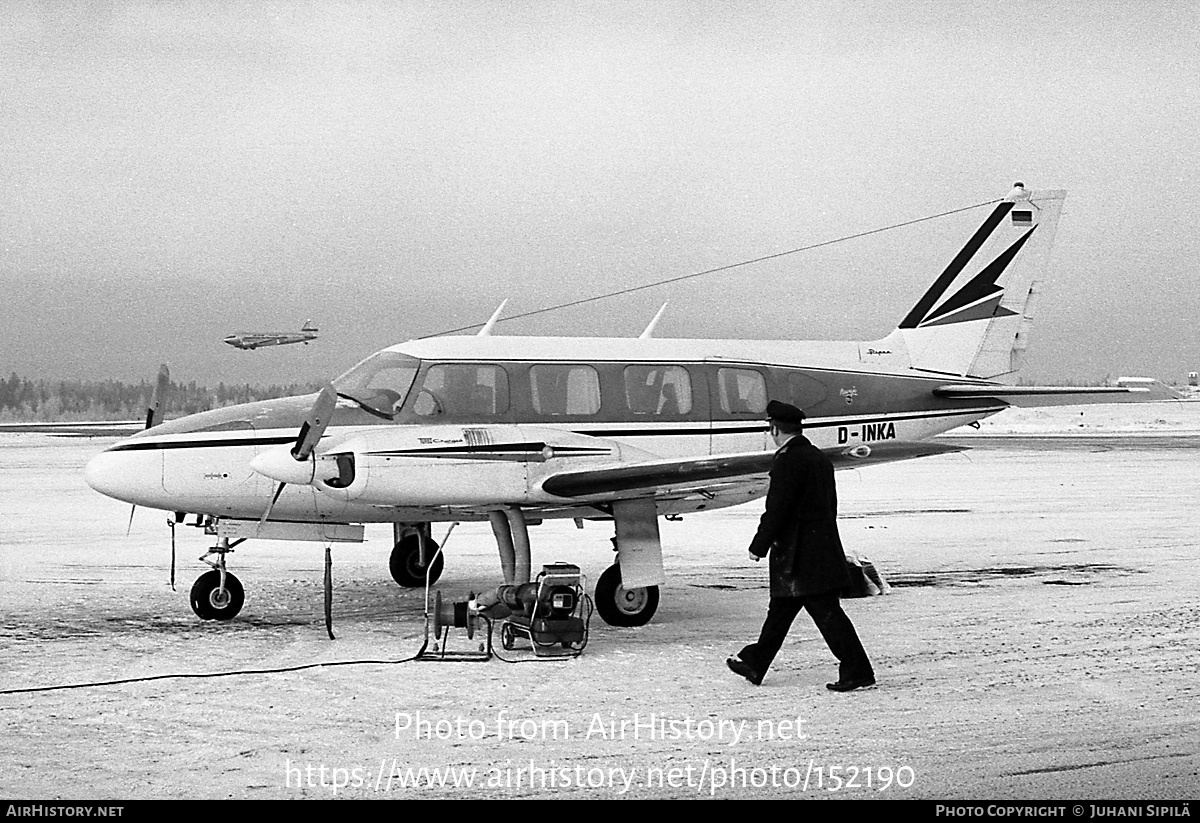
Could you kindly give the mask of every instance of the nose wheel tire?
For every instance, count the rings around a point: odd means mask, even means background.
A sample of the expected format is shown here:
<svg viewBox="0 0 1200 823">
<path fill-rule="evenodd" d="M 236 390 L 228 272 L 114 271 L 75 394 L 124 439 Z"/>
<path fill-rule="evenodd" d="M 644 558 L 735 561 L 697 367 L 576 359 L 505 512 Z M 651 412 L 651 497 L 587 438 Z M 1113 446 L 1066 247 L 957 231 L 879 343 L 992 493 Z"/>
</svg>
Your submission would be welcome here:
<svg viewBox="0 0 1200 823">
<path fill-rule="evenodd" d="M 191 605 L 196 615 L 202 619 L 228 621 L 239 613 L 244 603 L 244 590 L 239 580 L 233 575 L 227 572 L 225 576 L 225 588 L 221 589 L 220 571 L 214 569 L 201 575 L 192 586 L 190 597 Z"/>
<path fill-rule="evenodd" d="M 659 601 L 659 590 L 657 586 L 625 589 L 622 585 L 619 565 L 614 564 L 602 573 L 596 585 L 595 594 L 596 609 L 607 624 L 620 627 L 635 627 L 647 624 L 656 612 Z"/>
<path fill-rule="evenodd" d="M 391 554 L 389 566 L 392 577 L 399 585 L 409 588 L 424 587 L 426 580 L 426 567 L 420 564 L 420 541 L 416 535 L 407 535 L 396 544 Z M 439 553 L 431 566 L 429 578 L 431 584 L 438 580 L 443 570 L 445 558 Z M 433 539 L 426 539 L 426 557 L 433 556 L 438 549 L 438 545 Z"/>
</svg>

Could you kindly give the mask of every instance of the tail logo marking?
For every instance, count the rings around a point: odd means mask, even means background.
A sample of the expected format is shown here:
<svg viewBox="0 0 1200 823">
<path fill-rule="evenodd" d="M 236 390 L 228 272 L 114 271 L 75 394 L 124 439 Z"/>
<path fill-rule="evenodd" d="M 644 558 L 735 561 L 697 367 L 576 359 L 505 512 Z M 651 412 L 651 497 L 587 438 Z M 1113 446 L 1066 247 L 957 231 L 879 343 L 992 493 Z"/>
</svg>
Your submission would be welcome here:
<svg viewBox="0 0 1200 823">
<path fill-rule="evenodd" d="M 1005 292 L 996 282 L 1020 251 L 1037 227 L 1033 222 L 1032 211 L 1024 210 L 1014 211 L 1012 202 L 1002 202 L 994 211 L 904 320 L 900 328 L 917 328 L 951 324 L 1011 315 L 1016 313 L 999 305 Z M 1003 220 L 1004 216 L 1011 212 L 1013 225 L 1030 225 L 1029 229 L 1017 241 L 953 294 L 938 306 L 934 307 Z"/>
<path fill-rule="evenodd" d="M 1016 314 L 999 305 L 1004 293 L 1003 289 L 996 282 L 1035 230 L 1035 225 L 1003 253 L 939 307 L 930 313 L 919 323 L 918 327 L 939 325 Z"/>
</svg>

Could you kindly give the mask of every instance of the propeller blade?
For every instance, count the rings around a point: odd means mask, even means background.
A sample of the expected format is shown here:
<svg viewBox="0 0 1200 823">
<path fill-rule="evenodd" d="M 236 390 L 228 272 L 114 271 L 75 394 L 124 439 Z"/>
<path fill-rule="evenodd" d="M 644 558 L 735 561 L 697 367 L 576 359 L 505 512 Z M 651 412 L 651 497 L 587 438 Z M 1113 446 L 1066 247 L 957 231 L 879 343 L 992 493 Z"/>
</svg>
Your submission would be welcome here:
<svg viewBox="0 0 1200 823">
<path fill-rule="evenodd" d="M 257 528 L 256 529 L 256 534 L 266 522 L 275 504 L 279 498 L 286 485 L 286 482 L 280 482 L 268 506 L 261 517 Z"/>
<path fill-rule="evenodd" d="M 128 523 L 126 536 L 128 537 L 130 535 L 135 512 L 136 512 L 136 504 L 132 506 Z"/>
<path fill-rule="evenodd" d="M 162 422 L 170 392 L 170 379 L 169 370 L 167 364 L 161 364 L 157 377 L 156 384 L 150 403 L 147 409 L 146 428 L 148 429 Z"/>
<path fill-rule="evenodd" d="M 336 402 L 336 392 L 332 385 L 327 383 L 320 393 L 302 426 L 297 437 L 296 444 L 290 453 L 299 462 L 307 461 L 322 437 L 332 415 Z"/>
<path fill-rule="evenodd" d="M 332 385 L 327 383 L 321 391 L 300 429 L 290 454 L 296 463 L 308 464 L 313 452 L 323 435 L 335 408 L 337 399 L 336 392 Z M 293 474 L 304 475 L 303 471 L 297 472 L 298 467 L 293 464 L 288 465 L 281 452 L 268 451 L 251 460 L 251 468 L 275 480 L 281 475 L 286 478 Z M 272 510 L 287 484 L 287 480 L 281 480 L 270 502 L 259 521 L 256 534 L 268 520 Z M 312 480 L 309 473 L 301 482 Z"/>
</svg>

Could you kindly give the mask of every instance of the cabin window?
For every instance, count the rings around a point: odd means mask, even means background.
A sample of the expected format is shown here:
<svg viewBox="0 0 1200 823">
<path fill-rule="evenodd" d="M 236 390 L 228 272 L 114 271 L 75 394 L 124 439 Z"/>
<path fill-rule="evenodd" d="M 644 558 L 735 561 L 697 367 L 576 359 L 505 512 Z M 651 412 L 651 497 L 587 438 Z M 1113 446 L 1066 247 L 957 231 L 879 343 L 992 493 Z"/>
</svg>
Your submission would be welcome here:
<svg viewBox="0 0 1200 823">
<path fill-rule="evenodd" d="M 333 384 L 339 395 L 353 400 L 368 411 L 390 418 L 401 408 L 421 365 L 421 360 L 396 352 L 383 351 L 369 357 L 335 380 Z"/>
<path fill-rule="evenodd" d="M 786 383 L 788 395 L 787 401 L 802 410 L 806 410 L 818 404 L 826 397 L 828 390 L 821 382 L 801 372 L 792 372 L 787 375 Z"/>
<path fill-rule="evenodd" d="M 765 413 L 767 402 L 765 380 L 760 372 L 748 369 L 722 368 L 718 371 L 718 387 L 721 409 L 728 414 L 760 414 Z"/>
<path fill-rule="evenodd" d="M 600 411 L 600 391 L 599 376 L 595 369 L 587 365 L 539 364 L 531 367 L 530 376 L 532 403 L 534 409 L 538 414 L 551 416 L 574 415 L 594 415 Z"/>
<path fill-rule="evenodd" d="M 503 414 L 509 409 L 509 392 L 507 375 L 501 367 L 491 364 L 441 364 L 430 368 L 417 395 L 413 409 L 419 415 L 430 417 L 444 416 L 469 417 L 491 417 Z"/>
<path fill-rule="evenodd" d="M 635 415 L 681 415 L 689 413 L 692 408 L 692 389 L 688 372 L 680 366 L 642 365 L 631 365 L 624 369 L 625 394 L 629 410 Z"/>
</svg>

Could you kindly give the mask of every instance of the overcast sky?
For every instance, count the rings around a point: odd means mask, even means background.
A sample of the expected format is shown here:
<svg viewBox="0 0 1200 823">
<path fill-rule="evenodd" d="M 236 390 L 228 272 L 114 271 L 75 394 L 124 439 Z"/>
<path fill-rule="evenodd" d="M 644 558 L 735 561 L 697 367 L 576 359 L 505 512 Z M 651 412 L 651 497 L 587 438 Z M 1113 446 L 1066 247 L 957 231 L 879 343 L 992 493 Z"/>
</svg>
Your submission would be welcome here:
<svg viewBox="0 0 1200 823">
<path fill-rule="evenodd" d="M 485 320 L 506 296 L 512 313 L 773 253 L 1001 197 L 1020 179 L 1032 188 L 1066 188 L 1068 195 L 1023 379 L 1046 382 L 1143 373 L 1174 381 L 1200 366 L 1200 229 L 1200 4 L 1193 2 L 696 2 L 165 2 L 8 0 L 0 9 L 0 371 L 34 377 L 150 379 L 163 361 L 178 381 L 323 381 L 387 344 Z M 637 336 L 664 300 L 671 300 L 658 336 L 874 340 L 892 329 L 985 215 L 977 211 L 581 308 L 499 325 L 497 333 Z M 316 343 L 242 352 L 220 342 L 233 331 L 297 329 L 309 317 L 322 329 Z"/>
</svg>

